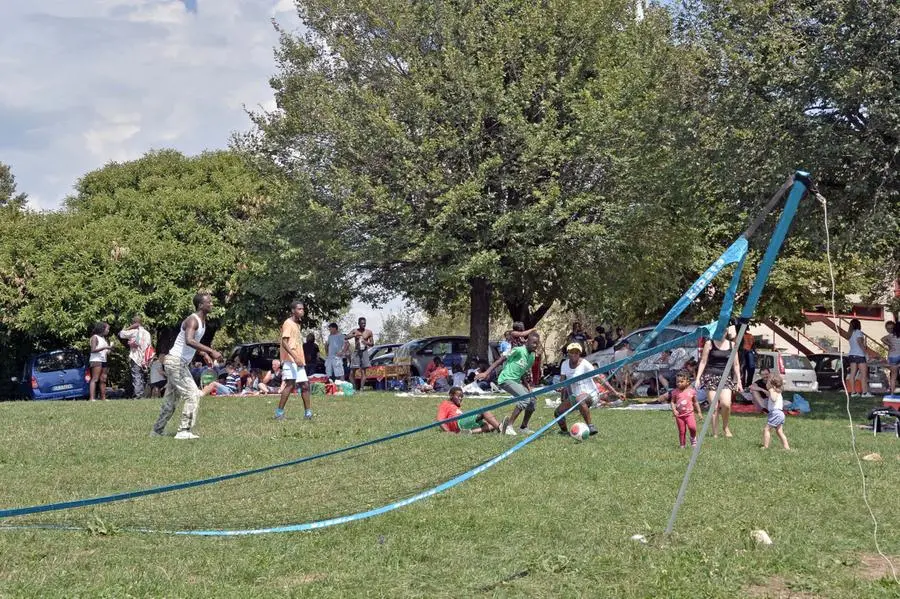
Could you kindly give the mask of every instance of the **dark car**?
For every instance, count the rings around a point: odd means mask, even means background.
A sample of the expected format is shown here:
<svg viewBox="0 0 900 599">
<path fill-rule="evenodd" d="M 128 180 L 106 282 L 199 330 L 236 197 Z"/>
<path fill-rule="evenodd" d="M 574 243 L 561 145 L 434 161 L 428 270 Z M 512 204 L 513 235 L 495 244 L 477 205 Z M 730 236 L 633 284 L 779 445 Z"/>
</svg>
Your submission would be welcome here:
<svg viewBox="0 0 900 599">
<path fill-rule="evenodd" d="M 23 370 L 22 378 L 16 382 L 20 383 L 22 392 L 27 398 L 37 400 L 74 399 L 83 398 L 89 396 L 89 375 L 86 361 L 82 353 L 72 347 L 34 355 L 27 360 Z"/>
<path fill-rule="evenodd" d="M 820 391 L 821 389 L 843 390 L 843 380 L 849 373 L 848 357 L 844 355 L 842 372 L 839 367 L 840 355 L 836 353 L 823 353 L 809 356 L 809 360 L 813 363 Z M 868 379 L 871 393 L 888 393 L 887 389 L 889 381 L 882 368 L 869 365 Z"/>
<path fill-rule="evenodd" d="M 271 370 L 273 360 L 279 358 L 280 344 L 276 342 L 257 342 L 238 345 L 234 348 L 229 356 L 228 361 L 230 363 L 239 358 L 242 364 L 252 369 L 255 368 L 265 371 Z"/>
<path fill-rule="evenodd" d="M 384 344 L 380 345 L 377 345 L 369 349 L 369 358 L 371 366 L 379 366 L 392 364 L 394 360 L 394 353 L 397 348 L 401 347 L 402 344 Z"/>
</svg>

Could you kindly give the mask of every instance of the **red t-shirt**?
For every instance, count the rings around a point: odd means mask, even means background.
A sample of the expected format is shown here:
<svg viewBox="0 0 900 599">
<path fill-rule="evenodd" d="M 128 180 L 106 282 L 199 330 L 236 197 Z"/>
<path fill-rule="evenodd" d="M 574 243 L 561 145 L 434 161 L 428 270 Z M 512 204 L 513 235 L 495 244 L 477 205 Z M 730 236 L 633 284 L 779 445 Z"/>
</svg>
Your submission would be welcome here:
<svg viewBox="0 0 900 599">
<path fill-rule="evenodd" d="M 696 389 L 689 387 L 683 390 L 674 389 L 670 391 L 670 402 L 674 402 L 676 413 L 680 416 L 686 416 L 694 413 L 694 399 L 696 396 Z"/>
<path fill-rule="evenodd" d="M 438 407 L 437 417 L 436 421 L 440 421 L 457 416 L 462 413 L 461 409 L 449 400 L 444 400 Z M 456 433 L 460 432 L 458 421 L 455 421 L 444 424 L 450 431 Z"/>
</svg>

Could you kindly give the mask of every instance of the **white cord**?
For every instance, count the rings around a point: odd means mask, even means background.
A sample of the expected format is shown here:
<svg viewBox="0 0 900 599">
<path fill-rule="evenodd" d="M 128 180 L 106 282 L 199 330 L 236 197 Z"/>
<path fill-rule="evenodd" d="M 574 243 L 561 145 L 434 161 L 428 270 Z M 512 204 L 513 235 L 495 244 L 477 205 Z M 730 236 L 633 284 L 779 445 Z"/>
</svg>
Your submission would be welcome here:
<svg viewBox="0 0 900 599">
<path fill-rule="evenodd" d="M 865 472 L 857 449 L 856 438 L 850 404 L 850 395 L 843 372 L 844 357 L 842 347 L 842 342 L 839 332 L 835 330 L 838 343 L 838 350 L 840 358 L 840 368 L 842 383 L 845 395 L 845 406 L 850 425 L 852 450 L 857 462 L 862 481 L 862 497 L 874 525 L 873 534 L 875 547 L 879 555 L 883 558 L 890 568 L 895 583 L 900 585 L 895 567 L 889 557 L 882 552 L 878 537 L 878 522 L 868 499 L 868 487 Z M 832 318 L 837 321 L 835 281 L 831 257 L 829 224 L 828 224 L 827 201 L 822 195 L 816 192 L 816 198 L 822 204 L 824 213 L 824 222 L 826 237 L 826 253 L 831 283 L 831 296 Z"/>
</svg>

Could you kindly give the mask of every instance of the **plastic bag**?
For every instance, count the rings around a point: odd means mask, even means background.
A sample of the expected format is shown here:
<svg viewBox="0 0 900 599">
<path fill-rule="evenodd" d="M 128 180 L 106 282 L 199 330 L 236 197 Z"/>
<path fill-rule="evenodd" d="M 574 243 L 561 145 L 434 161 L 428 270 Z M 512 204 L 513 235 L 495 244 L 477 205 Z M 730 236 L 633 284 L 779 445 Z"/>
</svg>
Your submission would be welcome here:
<svg viewBox="0 0 900 599">
<path fill-rule="evenodd" d="M 791 408 L 800 412 L 804 414 L 811 412 L 811 407 L 808 401 L 801 395 L 797 393 L 794 393 Z"/>
</svg>

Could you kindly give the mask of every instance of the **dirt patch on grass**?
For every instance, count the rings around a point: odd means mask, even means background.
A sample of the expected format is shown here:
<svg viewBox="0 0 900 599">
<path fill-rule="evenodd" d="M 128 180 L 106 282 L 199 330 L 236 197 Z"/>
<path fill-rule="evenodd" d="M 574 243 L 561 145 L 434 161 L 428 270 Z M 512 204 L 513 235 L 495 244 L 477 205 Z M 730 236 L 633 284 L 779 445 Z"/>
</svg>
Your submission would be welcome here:
<svg viewBox="0 0 900 599">
<path fill-rule="evenodd" d="M 324 573 L 308 573 L 306 574 L 302 574 L 278 577 L 274 582 L 276 586 L 284 589 L 288 589 L 321 581 L 326 579 L 327 575 Z"/>
<path fill-rule="evenodd" d="M 771 578 L 764 584 L 753 585 L 745 589 L 745 596 L 755 599 L 819 599 L 819 596 L 810 592 L 790 589 L 784 578 L 775 576 Z"/>
<path fill-rule="evenodd" d="M 884 578 L 892 578 L 893 576 L 890 565 L 879 554 L 862 554 L 860 557 L 860 563 L 857 569 L 863 579 L 872 581 Z M 888 556 L 893 563 L 895 568 L 900 567 L 900 557 L 894 556 Z"/>
</svg>

